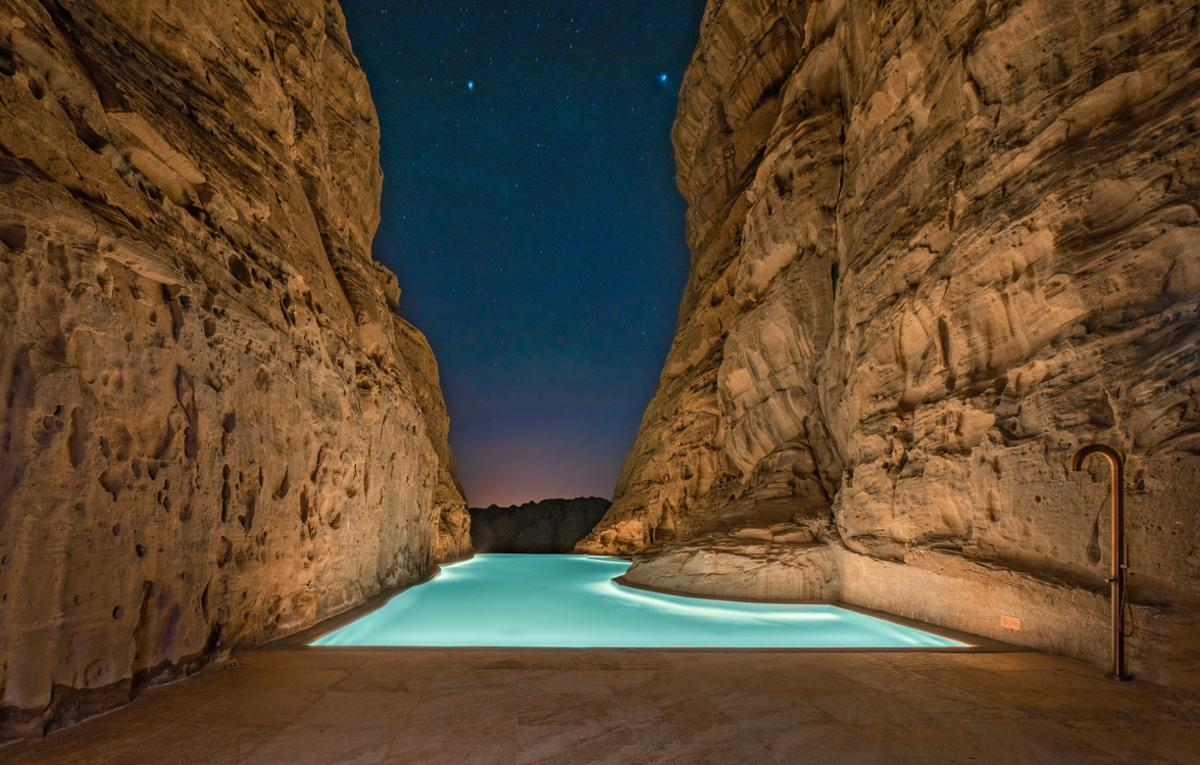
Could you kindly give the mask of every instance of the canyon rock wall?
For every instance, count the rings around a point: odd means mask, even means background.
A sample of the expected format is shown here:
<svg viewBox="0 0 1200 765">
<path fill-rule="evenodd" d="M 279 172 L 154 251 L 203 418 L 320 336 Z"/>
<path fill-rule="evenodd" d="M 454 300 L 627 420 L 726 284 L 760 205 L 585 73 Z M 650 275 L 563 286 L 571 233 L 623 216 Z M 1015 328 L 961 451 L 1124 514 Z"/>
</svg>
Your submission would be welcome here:
<svg viewBox="0 0 1200 765">
<path fill-rule="evenodd" d="M 454 481 L 435 362 L 424 338 L 393 312 L 400 296 L 396 278 L 369 257 L 379 212 L 378 120 L 337 4 L 331 0 L 180 3 L 161 1 L 0 0 L 0 735 L 35 733 L 122 702 L 148 681 L 188 671 L 232 647 L 256 644 L 311 624 L 382 590 L 427 576 L 440 552 L 460 556 L 466 539 L 465 505 Z"/>
<path fill-rule="evenodd" d="M 1200 595 L 1200 353 L 1200 3 L 1190 0 L 1129 3 L 1112 0 L 889 1 L 710 0 L 693 60 L 684 81 L 673 135 L 693 257 L 677 333 L 606 518 L 579 550 L 639 554 L 628 578 L 678 589 L 775 597 L 828 597 L 831 590 L 844 600 L 1100 662 L 1106 657 L 1107 471 L 1100 463 L 1070 475 L 1066 464 L 1075 447 L 1098 440 L 1127 454 L 1134 671 L 1168 682 L 1200 682 L 1194 663 Z M 1005 615 L 1021 618 L 1020 632 L 1001 627 Z M 792 572 L 746 576 L 774 565 Z"/>
<path fill-rule="evenodd" d="M 572 499 L 550 499 L 502 508 L 495 505 L 470 509 L 470 546 L 476 553 L 570 553 L 576 544 L 592 530 L 610 507 L 610 501 L 597 497 L 583 497 Z"/>
<path fill-rule="evenodd" d="M 462 489 L 457 479 L 453 454 L 449 445 L 449 418 L 442 389 L 436 359 L 424 335 L 403 319 L 396 318 L 398 350 L 407 363 L 415 388 L 417 402 L 424 416 L 426 432 L 438 457 L 438 476 L 434 491 L 434 516 L 437 520 L 437 532 L 434 545 L 434 556 L 437 562 L 451 562 L 466 558 L 472 555 L 470 517 Z"/>
</svg>

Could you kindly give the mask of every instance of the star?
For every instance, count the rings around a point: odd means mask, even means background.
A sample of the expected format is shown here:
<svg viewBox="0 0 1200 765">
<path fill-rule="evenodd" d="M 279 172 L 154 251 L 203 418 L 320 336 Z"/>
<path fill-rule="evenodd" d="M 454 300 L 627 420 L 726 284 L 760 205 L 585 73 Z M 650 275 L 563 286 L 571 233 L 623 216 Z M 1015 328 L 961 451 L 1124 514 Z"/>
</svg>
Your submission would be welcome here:
<svg viewBox="0 0 1200 765">
<path fill-rule="evenodd" d="M 609 493 L 643 412 L 641 404 L 661 372 L 687 276 L 686 211 L 674 184 L 675 164 L 669 136 L 676 111 L 676 75 L 685 72 L 702 20 L 699 0 L 659 0 L 643 3 L 554 0 L 448 0 L 422 3 L 400 0 L 341 0 L 354 49 L 373 88 L 383 134 L 380 163 L 390 179 L 381 195 L 382 219 L 373 250 L 406 284 L 405 316 L 427 332 L 437 350 L 452 414 L 462 480 L 474 502 L 501 499 L 499 484 L 510 479 L 530 495 Z M 587 447 L 554 449 L 555 465 L 537 462 L 546 443 L 586 442 Z"/>
</svg>

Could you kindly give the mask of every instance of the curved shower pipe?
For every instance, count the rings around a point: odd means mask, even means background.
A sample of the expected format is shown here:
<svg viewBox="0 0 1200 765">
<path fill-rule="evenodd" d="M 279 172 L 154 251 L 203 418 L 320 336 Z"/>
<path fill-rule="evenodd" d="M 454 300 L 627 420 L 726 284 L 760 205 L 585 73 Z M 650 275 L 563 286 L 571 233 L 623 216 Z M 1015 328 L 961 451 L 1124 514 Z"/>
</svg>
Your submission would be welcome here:
<svg viewBox="0 0 1200 765">
<path fill-rule="evenodd" d="M 1111 556 L 1110 597 L 1112 633 L 1111 638 L 1111 677 L 1120 680 L 1129 680 L 1133 677 L 1126 672 L 1124 644 L 1124 610 L 1127 582 L 1127 565 L 1124 535 L 1124 458 L 1115 448 L 1102 444 L 1089 444 L 1076 451 L 1070 461 L 1070 469 L 1074 472 L 1080 471 L 1086 458 L 1092 455 L 1102 456 L 1109 462 L 1111 483 Z"/>
</svg>

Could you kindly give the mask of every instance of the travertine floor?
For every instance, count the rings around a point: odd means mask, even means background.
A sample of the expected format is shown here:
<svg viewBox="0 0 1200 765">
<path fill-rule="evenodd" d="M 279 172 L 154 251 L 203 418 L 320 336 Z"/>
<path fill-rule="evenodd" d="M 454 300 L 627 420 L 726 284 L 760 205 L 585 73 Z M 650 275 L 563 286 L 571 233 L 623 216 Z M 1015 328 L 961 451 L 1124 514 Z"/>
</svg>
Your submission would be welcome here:
<svg viewBox="0 0 1200 765">
<path fill-rule="evenodd" d="M 1036 653 L 956 654 L 921 653 L 543 652 L 339 651 L 293 649 L 245 653 L 236 668 L 211 670 L 192 680 L 145 692 L 131 706 L 35 742 L 0 749 L 0 763 L 118 763 L 122 764 L 347 763 L 751 763 L 1111 763 L 1196 762 L 1200 755 L 1200 698 L 1141 683 L 1117 684 L 1087 667 Z"/>
</svg>

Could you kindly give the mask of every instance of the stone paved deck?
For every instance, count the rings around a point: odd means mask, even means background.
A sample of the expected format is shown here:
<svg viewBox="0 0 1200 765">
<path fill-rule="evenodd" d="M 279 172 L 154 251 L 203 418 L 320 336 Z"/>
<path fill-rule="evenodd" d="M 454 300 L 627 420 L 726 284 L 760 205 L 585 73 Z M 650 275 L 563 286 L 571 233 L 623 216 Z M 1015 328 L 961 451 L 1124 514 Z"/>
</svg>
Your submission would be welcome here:
<svg viewBox="0 0 1200 765">
<path fill-rule="evenodd" d="M 214 668 L 191 680 L 149 690 L 125 708 L 45 738 L 0 749 L 2 763 L 162 765 L 454 763 L 904 763 L 1195 763 L 1200 760 L 1200 696 L 1175 693 L 1144 683 L 1115 684 L 1088 667 L 1036 653 L 778 653 L 578 651 L 440 651 L 287 649 L 246 652 L 235 668 Z"/>
</svg>

